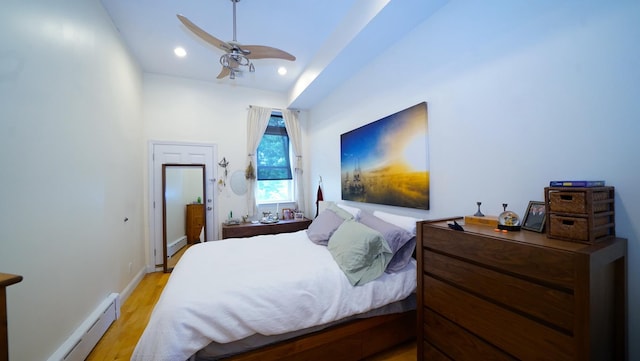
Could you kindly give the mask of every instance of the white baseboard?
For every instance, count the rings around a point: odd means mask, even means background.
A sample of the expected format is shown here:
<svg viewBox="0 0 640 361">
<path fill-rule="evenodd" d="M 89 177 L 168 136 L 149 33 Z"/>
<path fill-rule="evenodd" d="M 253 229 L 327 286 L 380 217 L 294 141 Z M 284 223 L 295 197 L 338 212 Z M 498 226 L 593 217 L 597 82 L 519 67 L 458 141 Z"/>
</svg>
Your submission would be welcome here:
<svg viewBox="0 0 640 361">
<path fill-rule="evenodd" d="M 171 257 L 181 249 L 187 245 L 187 236 L 185 235 L 181 237 L 172 242 L 167 245 L 167 257 L 169 258 Z"/>
<path fill-rule="evenodd" d="M 110 294 L 105 301 L 103 301 L 60 347 L 56 351 L 47 361 L 83 361 L 93 349 L 110 326 L 120 315 L 120 305 L 125 302 L 147 273 L 147 268 L 143 267 L 136 275 L 120 294 L 116 293 Z"/>
<path fill-rule="evenodd" d="M 56 351 L 47 361 L 80 361 L 84 360 L 95 346 L 111 324 L 116 320 L 120 313 L 120 307 L 119 294 L 113 293 L 104 300 L 76 330 Z"/>
<path fill-rule="evenodd" d="M 146 274 L 149 271 L 144 266 L 122 291 L 120 294 L 120 304 L 123 304 L 128 298 L 135 289 Z"/>
</svg>

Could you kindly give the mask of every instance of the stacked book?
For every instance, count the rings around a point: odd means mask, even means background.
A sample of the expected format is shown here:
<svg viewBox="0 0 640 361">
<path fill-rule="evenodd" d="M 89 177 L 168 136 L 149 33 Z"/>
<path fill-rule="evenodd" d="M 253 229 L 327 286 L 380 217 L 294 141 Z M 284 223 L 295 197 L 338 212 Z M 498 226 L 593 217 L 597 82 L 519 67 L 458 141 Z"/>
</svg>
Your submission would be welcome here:
<svg viewBox="0 0 640 361">
<path fill-rule="evenodd" d="M 605 185 L 605 181 L 601 180 L 596 180 L 598 181 L 551 181 L 550 183 L 550 187 L 604 187 Z"/>
</svg>

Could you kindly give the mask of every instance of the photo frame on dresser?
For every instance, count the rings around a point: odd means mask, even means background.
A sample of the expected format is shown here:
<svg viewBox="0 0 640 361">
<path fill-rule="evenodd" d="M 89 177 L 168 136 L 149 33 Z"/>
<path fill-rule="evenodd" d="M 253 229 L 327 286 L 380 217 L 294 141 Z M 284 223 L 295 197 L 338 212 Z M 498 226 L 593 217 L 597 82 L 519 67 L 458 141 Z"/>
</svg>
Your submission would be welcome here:
<svg viewBox="0 0 640 361">
<path fill-rule="evenodd" d="M 282 211 L 281 219 L 286 220 L 290 220 L 294 219 L 294 210 L 290 208 L 283 208 Z"/>
<path fill-rule="evenodd" d="M 530 201 L 527 208 L 521 228 L 524 229 L 541 233 L 544 229 L 546 216 L 545 207 L 545 203 L 542 201 Z"/>
</svg>

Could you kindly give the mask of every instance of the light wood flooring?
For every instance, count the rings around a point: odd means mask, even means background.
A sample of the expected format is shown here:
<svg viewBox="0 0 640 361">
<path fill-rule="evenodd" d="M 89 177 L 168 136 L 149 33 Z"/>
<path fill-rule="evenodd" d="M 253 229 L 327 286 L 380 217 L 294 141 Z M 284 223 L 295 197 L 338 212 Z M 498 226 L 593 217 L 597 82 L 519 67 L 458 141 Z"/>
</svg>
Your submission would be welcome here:
<svg viewBox="0 0 640 361">
<path fill-rule="evenodd" d="M 148 321 L 152 310 L 160 295 L 169 277 L 170 273 L 154 272 L 146 275 L 129 297 L 121 306 L 121 317 L 113 323 L 86 360 L 90 361 L 123 360 L 129 361 L 136 344 Z M 416 345 L 414 341 L 370 358 L 366 361 L 416 361 Z"/>
<path fill-rule="evenodd" d="M 172 256 L 167 259 L 167 268 L 170 269 L 174 268 L 182 256 L 191 245 L 187 244 L 187 245 L 183 247 L 179 250 Z"/>
</svg>

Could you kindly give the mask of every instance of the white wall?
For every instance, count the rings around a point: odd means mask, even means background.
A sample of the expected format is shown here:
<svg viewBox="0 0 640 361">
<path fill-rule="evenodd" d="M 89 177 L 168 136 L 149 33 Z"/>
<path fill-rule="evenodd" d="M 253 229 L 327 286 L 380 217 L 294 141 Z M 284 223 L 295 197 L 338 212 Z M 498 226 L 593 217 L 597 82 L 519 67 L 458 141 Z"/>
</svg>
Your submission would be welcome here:
<svg viewBox="0 0 640 361">
<path fill-rule="evenodd" d="M 235 171 L 244 171 L 246 164 L 246 146 L 247 112 L 250 105 L 278 108 L 286 107 L 286 96 L 282 94 L 245 88 L 153 74 L 144 74 L 143 91 L 145 140 L 211 143 L 217 144 L 217 151 L 219 159 L 215 160 L 218 177 L 223 177 L 222 168 L 216 165 L 224 157 L 229 162 L 228 177 Z M 247 212 L 246 197 L 236 195 L 231 191 L 228 178 L 226 187 L 217 187 L 217 211 L 219 219 L 214 221 L 220 223 L 231 211 L 237 219 Z"/>
<path fill-rule="evenodd" d="M 423 101 L 428 101 L 431 180 L 431 211 L 416 212 L 427 218 L 470 215 L 476 211 L 476 201 L 481 201 L 484 214 L 499 214 L 503 202 L 522 216 L 529 200 L 543 200 L 543 189 L 551 180 L 574 179 L 602 179 L 616 188 L 616 233 L 629 239 L 628 262 L 630 359 L 640 359 L 640 345 L 634 341 L 640 339 L 640 310 L 634 306 L 640 304 L 640 163 L 639 123 L 640 65 L 640 3 L 636 1 L 495 1 L 452 1 L 355 76 L 309 113 L 311 181 L 323 177 L 325 199 L 340 199 L 340 134 Z"/>
<path fill-rule="evenodd" d="M 0 207 L 0 272 L 24 275 L 24 281 L 7 289 L 10 360 L 46 360 L 111 292 L 121 292 L 144 267 L 143 216 L 143 144 L 141 114 L 141 79 L 139 70 L 123 46 L 106 13 L 98 1 L 72 0 L 34 0 L 26 1 L 3 1 L 0 13 L 0 162 L 1 166 Z"/>
</svg>

